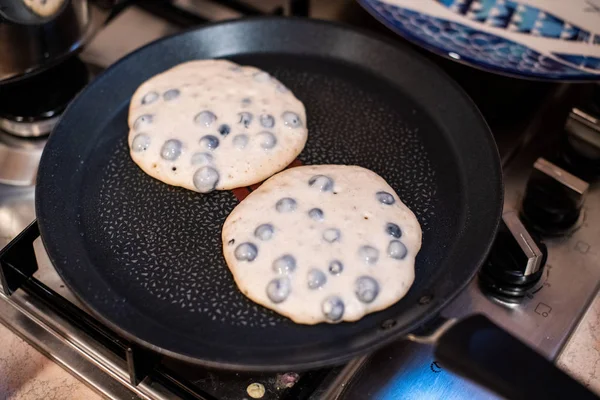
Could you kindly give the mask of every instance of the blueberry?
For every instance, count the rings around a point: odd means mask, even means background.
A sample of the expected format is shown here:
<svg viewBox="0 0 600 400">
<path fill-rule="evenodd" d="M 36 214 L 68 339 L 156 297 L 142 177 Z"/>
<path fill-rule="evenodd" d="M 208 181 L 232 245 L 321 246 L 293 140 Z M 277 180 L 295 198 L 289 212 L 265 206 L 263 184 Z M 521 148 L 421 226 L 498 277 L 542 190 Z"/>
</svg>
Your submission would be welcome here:
<svg viewBox="0 0 600 400">
<path fill-rule="evenodd" d="M 246 128 L 248 128 L 251 123 L 253 119 L 253 115 L 249 112 L 242 112 L 238 113 L 238 119 L 239 117 L 238 123 L 241 124 Z"/>
<path fill-rule="evenodd" d="M 240 261 L 245 261 L 252 262 L 256 258 L 258 254 L 258 250 L 257 246 L 250 242 L 246 242 L 237 246 L 234 252 L 236 259 Z"/>
<path fill-rule="evenodd" d="M 144 127 L 145 126 L 151 125 L 153 121 L 153 115 L 149 114 L 144 114 L 136 119 L 133 126 L 134 130 L 137 130 Z"/>
<path fill-rule="evenodd" d="M 154 103 L 159 97 L 159 95 L 157 92 L 153 91 L 151 91 L 144 95 L 141 101 L 142 106 L 143 105 L 146 105 Z"/>
<path fill-rule="evenodd" d="M 249 98 L 243 98 L 241 102 L 242 103 L 242 107 L 246 107 L 250 105 L 252 102 L 253 101 Z"/>
<path fill-rule="evenodd" d="M 191 158 L 191 164 L 194 165 L 205 165 L 209 164 L 213 161 L 213 157 L 211 154 L 203 152 L 198 152 L 200 153 L 195 153 Z"/>
<path fill-rule="evenodd" d="M 332 243 L 340 240 L 341 236 L 341 231 L 340 233 L 339 229 L 333 228 L 329 228 L 324 231 L 322 236 L 324 240 L 330 243 Z"/>
<path fill-rule="evenodd" d="M 208 127 L 214 123 L 217 119 L 216 115 L 210 111 L 205 110 L 197 114 L 194 118 L 194 122 L 197 124 Z"/>
<path fill-rule="evenodd" d="M 379 285 L 376 280 L 368 276 L 360 276 L 355 282 L 354 290 L 357 297 L 360 301 L 367 304 L 373 302 L 377 296 L 379 292 Z"/>
<path fill-rule="evenodd" d="M 274 229 L 273 225 L 269 224 L 261 224 L 255 229 L 254 233 L 255 237 L 256 237 L 263 241 L 266 241 L 270 240 L 274 232 Z"/>
<path fill-rule="evenodd" d="M 401 241 L 397 240 L 393 240 L 389 242 L 388 249 L 387 248 L 388 255 L 392 258 L 400 260 L 404 259 L 406 256 L 408 251 L 406 247 Z"/>
<path fill-rule="evenodd" d="M 330 177 L 323 175 L 315 175 L 309 179 L 308 184 L 309 186 L 317 189 L 322 192 L 327 192 L 333 190 L 334 182 Z"/>
<path fill-rule="evenodd" d="M 318 221 L 322 221 L 324 218 L 324 212 L 319 208 L 314 208 L 310 210 L 309 210 L 308 214 L 311 219 Z"/>
<path fill-rule="evenodd" d="M 395 238 L 399 238 L 403 235 L 400 228 L 397 224 L 393 223 L 387 223 L 385 227 L 385 232 L 389 235 Z"/>
<path fill-rule="evenodd" d="M 291 198 L 287 197 L 281 199 L 276 203 L 275 207 L 277 211 L 282 213 L 285 212 L 290 212 L 295 211 L 296 207 L 297 209 L 297 201 Z"/>
<path fill-rule="evenodd" d="M 274 261 L 272 265 L 272 270 L 277 273 L 286 275 L 292 273 L 296 268 L 296 261 L 294 257 L 288 254 L 285 254 Z"/>
<path fill-rule="evenodd" d="M 291 291 L 291 283 L 289 278 L 284 276 L 276 278 L 270 281 L 266 288 L 267 295 L 272 302 L 277 304 L 282 302 L 286 300 L 289 295 Z"/>
<path fill-rule="evenodd" d="M 337 296 L 328 296 L 322 303 L 321 307 L 324 315 L 329 321 L 333 322 L 337 322 L 341 320 L 343 316 L 345 308 L 343 301 Z"/>
<path fill-rule="evenodd" d="M 314 268 L 308 272 L 307 277 L 307 284 L 309 288 L 313 290 L 322 287 L 326 282 L 327 278 L 325 274 L 321 270 Z"/>
<path fill-rule="evenodd" d="M 359 247 L 358 253 L 360 258 L 366 263 L 370 265 L 376 264 L 378 260 L 379 256 L 379 251 L 375 248 L 371 246 L 367 245 L 366 245 Z"/>
<path fill-rule="evenodd" d="M 177 159 L 181 154 L 183 145 L 182 145 L 181 141 L 175 139 L 171 139 L 166 141 L 163 145 L 161 149 L 161 157 L 166 160 L 173 161 Z"/>
<path fill-rule="evenodd" d="M 212 135 L 207 135 L 205 136 L 204 136 L 200 139 L 199 144 L 203 147 L 210 150 L 215 150 L 219 145 L 219 139 L 216 137 Z"/>
<path fill-rule="evenodd" d="M 135 152 L 139 152 L 147 150 L 150 145 L 151 141 L 150 137 L 146 134 L 142 133 L 138 133 L 134 138 L 132 142 L 132 150 Z"/>
<path fill-rule="evenodd" d="M 275 124 L 275 120 L 273 116 L 268 114 L 261 114 L 259 120 L 260 118 L 260 123 L 262 127 L 267 128 L 273 128 Z"/>
<path fill-rule="evenodd" d="M 379 202 L 386 205 L 391 205 L 395 203 L 395 199 L 394 198 L 390 193 L 384 191 L 380 191 L 376 193 L 376 197 Z"/>
<path fill-rule="evenodd" d="M 193 180 L 194 185 L 197 190 L 201 193 L 207 193 L 213 191 L 215 189 L 220 177 L 218 172 L 214 167 L 204 166 L 199 169 L 194 173 Z"/>
<path fill-rule="evenodd" d="M 230 133 L 231 129 L 229 125 L 225 124 L 223 124 L 218 128 L 218 132 L 223 136 L 227 136 Z"/>
<path fill-rule="evenodd" d="M 302 126 L 302 122 L 299 116 L 295 113 L 290 111 L 287 111 L 282 114 L 282 118 L 285 126 L 289 127 L 290 128 L 298 128 Z"/>
<path fill-rule="evenodd" d="M 177 89 L 170 89 L 163 93 L 163 99 L 166 101 L 170 101 L 180 96 L 180 91 Z"/>
<path fill-rule="evenodd" d="M 233 141 L 232 142 L 235 148 L 240 149 L 244 149 L 247 145 L 249 140 L 247 135 L 243 134 L 240 134 L 233 137 Z"/>
<path fill-rule="evenodd" d="M 270 75 L 267 73 L 263 71 L 262 71 L 255 73 L 253 76 L 255 81 L 260 82 L 265 82 L 269 80 L 270 79 Z"/>
<path fill-rule="evenodd" d="M 343 270 L 343 264 L 341 261 L 337 260 L 334 260 L 330 262 L 328 268 L 329 272 L 333 275 L 339 275 Z"/>
<path fill-rule="evenodd" d="M 276 138 L 272 133 L 264 131 L 258 134 L 257 133 L 257 138 L 261 147 L 266 150 L 271 149 L 277 144 L 277 140 Z"/>
</svg>

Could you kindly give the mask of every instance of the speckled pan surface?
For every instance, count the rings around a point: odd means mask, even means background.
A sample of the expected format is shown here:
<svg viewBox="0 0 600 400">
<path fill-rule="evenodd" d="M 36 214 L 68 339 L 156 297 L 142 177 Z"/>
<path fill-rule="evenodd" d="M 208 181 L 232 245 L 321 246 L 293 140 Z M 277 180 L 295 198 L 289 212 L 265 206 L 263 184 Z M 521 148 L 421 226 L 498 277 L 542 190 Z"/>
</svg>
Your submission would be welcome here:
<svg viewBox="0 0 600 400">
<path fill-rule="evenodd" d="M 384 309 L 400 300 L 408 291 L 414 279 L 414 262 L 421 245 L 421 229 L 415 215 L 402 202 L 397 193 L 377 174 L 362 167 L 342 165 L 319 165 L 290 168 L 270 178 L 238 205 L 229 215 L 223 227 L 223 253 L 239 289 L 252 300 L 291 319 L 296 323 L 311 324 L 326 322 L 357 321 L 366 314 Z"/>
<path fill-rule="evenodd" d="M 128 120 L 131 157 L 146 173 L 163 182 L 203 193 L 251 185 L 262 181 L 290 164 L 302 150 L 307 140 L 305 107 L 286 87 L 266 72 L 251 66 L 241 66 L 226 60 L 195 60 L 180 64 L 149 79 L 138 88 L 131 99 Z"/>
<path fill-rule="evenodd" d="M 502 204 L 501 175 L 497 151 L 485 123 L 466 96 L 436 68 L 411 51 L 345 27 L 314 21 L 275 18 L 246 20 L 216 24 L 156 42 L 123 59 L 90 84 L 71 105 L 50 138 L 42 157 L 36 192 L 36 209 L 43 241 L 55 267 L 68 286 L 87 304 L 96 317 L 129 339 L 168 355 L 207 366 L 252 370 L 296 370 L 341 362 L 395 340 L 427 321 L 468 283 L 485 257 L 497 228 Z M 236 287 L 222 254 L 221 227 L 245 190 L 211 192 L 202 194 L 161 183 L 142 172 L 129 157 L 127 116 L 130 98 L 141 83 L 160 72 L 187 60 L 220 57 L 265 70 L 288 87 L 307 108 L 309 139 L 298 159 L 304 164 L 343 164 L 364 166 L 383 177 L 417 217 L 423 230 L 423 245 L 416 260 L 414 285 L 404 298 L 390 308 L 369 315 L 354 323 L 299 325 L 248 300 Z M 424 296 L 430 296 L 431 302 L 418 302 Z"/>
</svg>

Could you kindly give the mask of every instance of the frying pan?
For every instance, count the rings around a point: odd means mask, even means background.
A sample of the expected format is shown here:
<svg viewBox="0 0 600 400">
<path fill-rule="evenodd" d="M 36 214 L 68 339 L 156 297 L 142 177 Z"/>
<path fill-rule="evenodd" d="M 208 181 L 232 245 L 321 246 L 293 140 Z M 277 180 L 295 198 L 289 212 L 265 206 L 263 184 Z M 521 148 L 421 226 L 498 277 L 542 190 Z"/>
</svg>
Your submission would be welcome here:
<svg viewBox="0 0 600 400">
<path fill-rule="evenodd" d="M 157 41 L 124 58 L 91 83 L 71 104 L 49 140 L 41 159 L 36 192 L 36 209 L 43 242 L 58 273 L 95 316 L 122 335 L 159 353 L 205 366 L 241 370 L 276 371 L 306 369 L 341 363 L 379 348 L 424 326 L 468 284 L 486 257 L 498 227 L 502 206 L 501 168 L 495 144 L 481 115 L 463 92 L 436 67 L 413 52 L 376 37 L 340 25 L 300 19 L 262 18 L 215 24 Z M 385 178 L 417 216 L 423 228 L 423 244 L 416 263 L 416 281 L 406 297 L 388 309 L 369 315 L 355 323 L 299 325 L 251 302 L 238 291 L 222 257 L 220 235 L 221 226 L 245 189 L 200 194 L 164 184 L 143 173 L 129 158 L 127 143 L 127 112 L 130 97 L 143 81 L 181 62 L 204 58 L 225 58 L 264 69 L 286 84 L 306 106 L 309 140 L 298 161 L 305 164 L 356 164 L 373 170 Z M 474 377 L 500 391 L 519 383 L 484 379 L 495 374 L 494 367 L 480 367 L 468 343 L 482 333 L 501 332 L 496 337 L 515 340 L 481 317 L 474 317 L 436 331 L 440 349 L 447 349 L 447 368 L 458 351 L 457 370 L 492 372 Z M 556 383 L 571 383 L 568 378 L 519 342 L 513 346 L 562 377 Z"/>
</svg>

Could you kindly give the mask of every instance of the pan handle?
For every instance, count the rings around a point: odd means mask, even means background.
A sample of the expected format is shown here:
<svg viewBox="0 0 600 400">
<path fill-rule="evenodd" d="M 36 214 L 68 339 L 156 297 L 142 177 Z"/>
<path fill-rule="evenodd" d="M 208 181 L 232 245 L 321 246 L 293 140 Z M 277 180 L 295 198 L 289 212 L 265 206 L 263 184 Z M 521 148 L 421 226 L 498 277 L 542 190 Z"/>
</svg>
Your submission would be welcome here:
<svg viewBox="0 0 600 400">
<path fill-rule="evenodd" d="M 541 355 L 482 315 L 473 315 L 454 323 L 436 335 L 435 356 L 444 367 L 481 385 L 508 399 L 559 399 L 598 400 L 597 396 Z"/>
</svg>

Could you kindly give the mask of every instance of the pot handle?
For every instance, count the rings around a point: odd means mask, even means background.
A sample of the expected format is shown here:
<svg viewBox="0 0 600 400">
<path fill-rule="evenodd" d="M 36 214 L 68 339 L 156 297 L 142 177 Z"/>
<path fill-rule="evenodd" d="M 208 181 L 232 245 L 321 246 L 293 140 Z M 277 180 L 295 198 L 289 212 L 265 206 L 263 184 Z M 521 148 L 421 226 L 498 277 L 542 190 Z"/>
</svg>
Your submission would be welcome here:
<svg viewBox="0 0 600 400">
<path fill-rule="evenodd" d="M 558 399 L 599 400 L 596 395 L 558 368 L 554 364 L 482 315 L 474 315 L 458 321 L 437 336 L 434 353 L 437 359 L 444 367 L 481 385 L 508 399 Z"/>
</svg>

